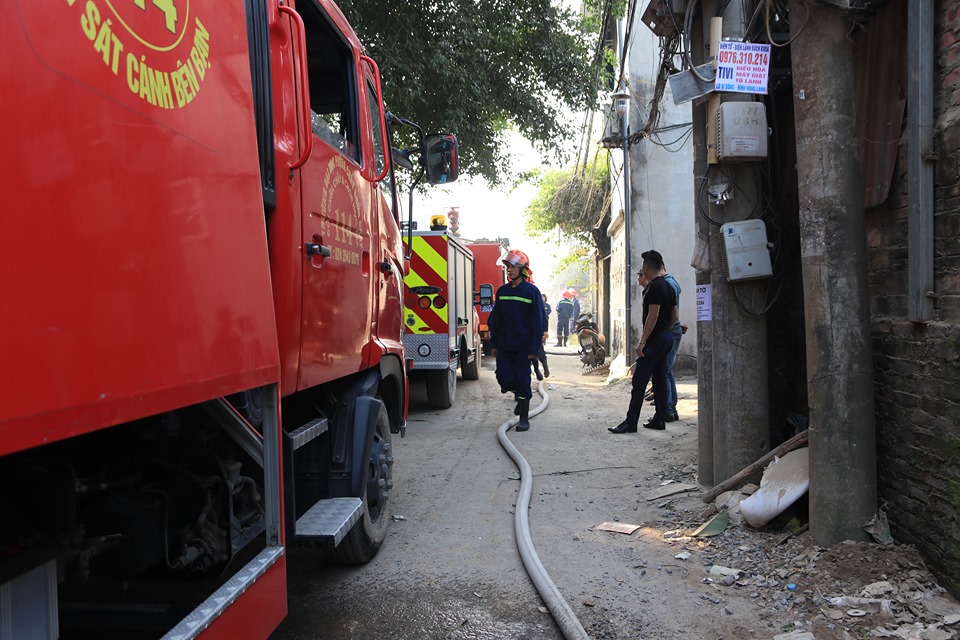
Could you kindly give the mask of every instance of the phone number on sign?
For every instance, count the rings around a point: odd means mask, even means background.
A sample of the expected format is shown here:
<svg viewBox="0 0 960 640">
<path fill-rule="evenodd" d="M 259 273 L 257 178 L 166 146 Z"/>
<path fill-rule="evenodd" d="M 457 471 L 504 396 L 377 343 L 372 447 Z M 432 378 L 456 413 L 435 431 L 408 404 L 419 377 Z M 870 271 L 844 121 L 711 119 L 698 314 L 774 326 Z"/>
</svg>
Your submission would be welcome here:
<svg viewBox="0 0 960 640">
<path fill-rule="evenodd" d="M 718 57 L 718 62 L 723 63 L 741 65 L 769 65 L 769 54 L 764 52 L 750 52 L 720 51 Z"/>
</svg>

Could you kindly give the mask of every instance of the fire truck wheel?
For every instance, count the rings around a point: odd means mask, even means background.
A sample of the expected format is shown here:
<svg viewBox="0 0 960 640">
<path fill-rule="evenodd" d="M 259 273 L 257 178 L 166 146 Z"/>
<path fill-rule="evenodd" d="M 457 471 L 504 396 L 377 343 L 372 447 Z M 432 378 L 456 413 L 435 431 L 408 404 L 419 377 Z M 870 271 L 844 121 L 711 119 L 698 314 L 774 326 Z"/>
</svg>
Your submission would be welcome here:
<svg viewBox="0 0 960 640">
<path fill-rule="evenodd" d="M 241 416 L 252 426 L 256 428 L 261 426 L 263 421 L 263 415 L 262 396 L 258 390 L 249 390 L 247 391 L 231 395 L 226 398 Z"/>
<path fill-rule="evenodd" d="M 426 382 L 428 401 L 431 407 L 443 409 L 449 408 L 453 404 L 456 394 L 456 369 L 447 369 L 443 370 L 429 371 Z"/>
<path fill-rule="evenodd" d="M 381 407 L 371 454 L 368 464 L 363 503 L 363 515 L 360 521 L 356 523 L 334 551 L 334 556 L 337 561 L 347 564 L 363 564 L 371 560 L 376 554 L 384 540 L 391 517 L 390 492 L 393 486 L 392 471 L 394 460 L 393 456 L 389 418 L 385 407 Z"/>
<path fill-rule="evenodd" d="M 462 375 L 464 380 L 478 380 L 480 376 L 480 369 L 481 353 L 478 349 L 472 362 L 468 362 L 469 356 L 469 351 L 464 343 L 461 349 L 461 361 L 460 366 Z"/>
</svg>

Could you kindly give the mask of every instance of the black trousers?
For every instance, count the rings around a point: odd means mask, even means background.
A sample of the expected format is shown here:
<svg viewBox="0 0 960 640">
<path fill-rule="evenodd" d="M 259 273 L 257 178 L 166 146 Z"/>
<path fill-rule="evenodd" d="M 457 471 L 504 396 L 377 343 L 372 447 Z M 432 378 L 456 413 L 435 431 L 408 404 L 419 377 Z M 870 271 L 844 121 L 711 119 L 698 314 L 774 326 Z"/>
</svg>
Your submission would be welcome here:
<svg viewBox="0 0 960 640">
<path fill-rule="evenodd" d="M 638 425 L 647 384 L 653 379 L 654 401 L 657 417 L 665 419 L 668 402 L 667 375 L 666 361 L 673 345 L 673 337 L 669 329 L 650 337 L 644 347 L 643 357 L 637 357 L 632 380 L 631 398 L 625 422 L 632 427 Z"/>
</svg>

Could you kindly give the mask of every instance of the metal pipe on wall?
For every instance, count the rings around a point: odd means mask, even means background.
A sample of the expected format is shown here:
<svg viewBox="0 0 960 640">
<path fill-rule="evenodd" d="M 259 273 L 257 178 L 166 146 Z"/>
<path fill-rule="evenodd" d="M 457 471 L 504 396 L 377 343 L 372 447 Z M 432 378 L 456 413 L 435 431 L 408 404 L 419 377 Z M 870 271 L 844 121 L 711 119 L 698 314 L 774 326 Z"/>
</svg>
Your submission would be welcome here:
<svg viewBox="0 0 960 640">
<path fill-rule="evenodd" d="M 911 322 L 926 322 L 933 318 L 933 299 L 930 294 L 934 288 L 934 266 L 933 262 L 934 222 L 933 107 L 933 61 L 932 57 L 934 0 L 917 0 L 908 3 L 908 34 L 907 51 L 908 59 L 907 100 L 908 126 L 908 314 Z"/>
</svg>

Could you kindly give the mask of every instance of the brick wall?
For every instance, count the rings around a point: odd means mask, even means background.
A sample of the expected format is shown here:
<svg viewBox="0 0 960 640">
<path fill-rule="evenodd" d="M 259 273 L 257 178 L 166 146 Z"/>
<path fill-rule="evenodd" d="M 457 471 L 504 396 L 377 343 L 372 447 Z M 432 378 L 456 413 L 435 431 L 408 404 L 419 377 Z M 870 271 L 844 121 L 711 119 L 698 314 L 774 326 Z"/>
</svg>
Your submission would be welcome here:
<svg viewBox="0 0 960 640">
<path fill-rule="evenodd" d="M 925 325 L 914 325 L 907 320 L 907 155 L 909 140 L 902 138 L 893 183 L 886 203 L 867 211 L 867 242 L 875 376 L 880 498 L 887 503 L 893 534 L 898 541 L 917 545 L 945 586 L 960 594 L 960 366 L 960 5 L 950 0 L 936 2 L 935 21 L 935 152 L 937 156 L 935 186 L 935 308 L 933 321 Z"/>
</svg>

